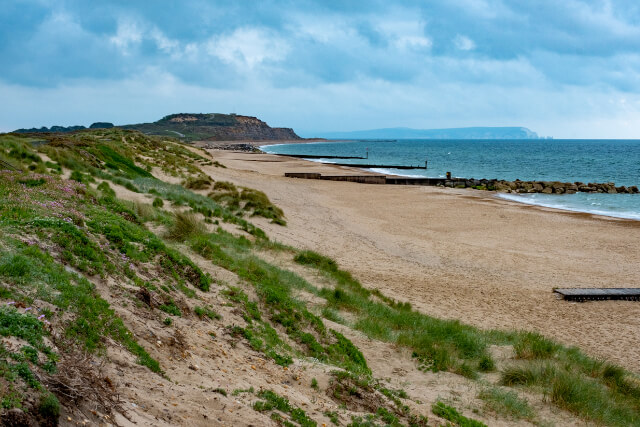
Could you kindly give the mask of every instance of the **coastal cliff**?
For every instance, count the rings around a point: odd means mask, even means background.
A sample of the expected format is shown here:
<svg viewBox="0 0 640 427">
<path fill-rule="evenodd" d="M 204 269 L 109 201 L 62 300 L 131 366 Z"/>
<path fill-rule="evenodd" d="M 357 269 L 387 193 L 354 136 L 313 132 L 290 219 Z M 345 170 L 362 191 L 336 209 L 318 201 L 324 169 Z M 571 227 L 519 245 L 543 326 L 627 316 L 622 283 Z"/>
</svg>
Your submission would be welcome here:
<svg viewBox="0 0 640 427">
<path fill-rule="evenodd" d="M 137 130 L 148 135 L 156 135 L 176 137 L 186 142 L 199 141 L 238 141 L 255 140 L 259 141 L 280 140 L 302 140 L 291 128 L 273 128 L 263 121 L 255 117 L 232 114 L 221 114 L 217 113 L 201 114 L 178 113 L 166 116 L 155 122 L 123 125 L 118 127 L 130 130 Z M 86 126 L 78 125 L 69 127 L 57 126 L 14 130 L 14 133 L 65 133 L 86 130 Z M 98 122 L 91 125 L 88 129 L 113 128 L 114 124 L 103 122 Z"/>
<path fill-rule="evenodd" d="M 231 114 L 220 114 L 216 113 L 206 114 L 196 114 L 180 113 L 166 116 L 160 120 L 152 123 L 135 124 L 122 126 L 122 128 L 136 130 L 148 134 L 174 136 L 189 141 L 212 141 L 265 140 L 298 140 L 302 139 L 290 128 L 272 128 L 266 123 L 255 117 Z"/>
</svg>

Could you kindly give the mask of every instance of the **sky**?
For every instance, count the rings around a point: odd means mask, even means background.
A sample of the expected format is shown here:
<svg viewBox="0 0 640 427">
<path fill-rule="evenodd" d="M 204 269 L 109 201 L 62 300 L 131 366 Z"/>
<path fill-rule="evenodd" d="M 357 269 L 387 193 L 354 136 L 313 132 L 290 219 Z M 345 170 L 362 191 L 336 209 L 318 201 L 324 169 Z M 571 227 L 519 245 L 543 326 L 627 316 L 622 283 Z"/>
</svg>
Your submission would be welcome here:
<svg viewBox="0 0 640 427">
<path fill-rule="evenodd" d="M 256 116 L 273 126 L 291 127 L 305 137 L 317 132 L 394 127 L 433 128 L 476 126 L 525 126 L 543 136 L 559 138 L 640 138 L 640 3 L 635 0 L 424 0 L 420 1 L 194 0 L 104 0 L 96 3 L 83 0 L 4 0 L 0 14 L 0 131 L 55 125 L 86 125 L 100 120 L 120 124 L 151 122 L 171 113 L 233 113 Z"/>
</svg>

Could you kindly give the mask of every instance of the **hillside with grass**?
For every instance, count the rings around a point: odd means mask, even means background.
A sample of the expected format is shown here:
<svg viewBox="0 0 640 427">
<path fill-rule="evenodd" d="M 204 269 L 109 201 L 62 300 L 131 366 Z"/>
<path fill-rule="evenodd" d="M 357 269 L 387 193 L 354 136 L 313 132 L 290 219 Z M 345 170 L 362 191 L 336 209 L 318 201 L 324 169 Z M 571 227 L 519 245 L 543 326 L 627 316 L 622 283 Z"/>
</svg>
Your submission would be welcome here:
<svg viewBox="0 0 640 427">
<path fill-rule="evenodd" d="M 146 134 L 168 136 L 187 141 L 231 141 L 254 140 L 260 141 L 265 140 L 298 140 L 302 139 L 290 128 L 273 128 L 255 117 L 232 114 L 213 113 L 209 114 L 193 114 L 181 113 L 167 116 L 155 122 L 150 123 L 134 124 L 121 126 L 125 129 L 137 130 Z"/>
<path fill-rule="evenodd" d="M 69 134 L 0 135 L 0 418 L 2 425 L 231 425 L 456 426 L 585 424 L 621 426 L 640 425 L 640 380 L 637 375 L 531 332 L 482 330 L 457 321 L 433 318 L 362 284 L 330 258 L 308 249 L 285 246 L 269 238 L 269 227 L 286 227 L 286 213 L 261 192 L 232 182 L 212 154 L 165 136 L 151 136 L 130 129 L 93 129 Z"/>
</svg>

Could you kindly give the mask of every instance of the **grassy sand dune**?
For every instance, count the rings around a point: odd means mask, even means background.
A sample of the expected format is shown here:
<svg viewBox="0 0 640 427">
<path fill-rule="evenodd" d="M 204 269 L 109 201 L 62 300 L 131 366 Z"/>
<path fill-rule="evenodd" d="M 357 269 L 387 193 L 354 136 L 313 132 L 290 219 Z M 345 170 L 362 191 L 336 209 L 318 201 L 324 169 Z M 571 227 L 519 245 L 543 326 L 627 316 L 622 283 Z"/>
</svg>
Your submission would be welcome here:
<svg viewBox="0 0 640 427">
<path fill-rule="evenodd" d="M 64 135 L 0 136 L 0 158 L 15 169 L 0 172 L 0 391 L 3 423 L 34 420 L 43 424 L 105 423 L 119 425 L 429 425 L 489 425 L 572 424 L 587 421 L 609 425 L 640 425 L 640 383 L 636 375 L 614 364 L 586 356 L 579 348 L 564 346 L 536 332 L 483 328 L 432 315 L 400 294 L 361 281 L 331 258 L 311 249 L 297 230 L 297 213 L 277 201 L 293 197 L 264 186 L 266 176 L 235 168 L 228 161 L 170 140 L 112 128 Z"/>
</svg>

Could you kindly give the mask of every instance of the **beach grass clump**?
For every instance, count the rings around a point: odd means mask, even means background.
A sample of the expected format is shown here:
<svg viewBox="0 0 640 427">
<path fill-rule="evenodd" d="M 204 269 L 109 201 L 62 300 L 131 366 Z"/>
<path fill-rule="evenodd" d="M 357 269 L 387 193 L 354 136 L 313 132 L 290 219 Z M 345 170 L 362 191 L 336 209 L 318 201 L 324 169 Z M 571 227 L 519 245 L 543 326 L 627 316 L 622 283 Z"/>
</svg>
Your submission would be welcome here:
<svg viewBox="0 0 640 427">
<path fill-rule="evenodd" d="M 245 203 L 242 208 L 244 211 L 251 212 L 251 216 L 260 216 L 271 220 L 271 222 L 278 225 L 285 226 L 286 222 L 284 218 L 284 214 L 283 210 L 272 203 L 264 192 L 249 188 L 243 188 L 240 194 L 240 200 Z"/>
<path fill-rule="evenodd" d="M 338 286 L 346 288 L 359 294 L 364 297 L 368 297 L 372 292 L 365 288 L 347 271 L 340 269 L 335 261 L 330 258 L 310 250 L 305 250 L 297 253 L 294 258 L 294 261 L 299 264 L 311 267 L 323 272 L 333 279 Z"/>
<path fill-rule="evenodd" d="M 174 215 L 174 220 L 172 225 L 166 233 L 166 238 L 174 241 L 183 242 L 187 240 L 187 238 L 200 235 L 206 233 L 206 227 L 194 213 L 190 212 L 176 212 Z"/>
<path fill-rule="evenodd" d="M 233 183 L 226 181 L 216 181 L 213 188 L 216 191 L 234 193 L 238 193 L 237 187 Z"/>
<path fill-rule="evenodd" d="M 638 425 L 640 421 L 640 402 L 636 396 L 618 388 L 615 384 L 608 384 L 600 378 L 592 378 L 581 373 L 577 367 L 550 361 L 511 366 L 502 370 L 500 383 L 507 386 L 523 386 L 537 390 L 549 396 L 552 403 L 585 419 L 608 425 Z"/>
<path fill-rule="evenodd" d="M 239 326 L 233 326 L 231 329 L 231 335 L 245 338 L 250 347 L 254 350 L 263 353 L 274 361 L 278 365 L 285 367 L 291 365 L 293 362 L 291 355 L 293 351 L 289 345 L 282 340 L 275 329 L 266 322 L 255 319 L 247 327 L 243 328 Z"/>
<path fill-rule="evenodd" d="M 292 405 L 289 400 L 270 390 L 263 390 L 258 393 L 258 397 L 263 400 L 255 402 L 253 406 L 254 410 L 261 412 L 276 410 L 289 415 L 291 420 L 303 427 L 316 427 L 318 424 L 306 415 L 305 411 Z M 281 419 L 281 416 L 278 415 L 277 420 L 286 425 L 287 422 Z"/>
<path fill-rule="evenodd" d="M 195 306 L 194 308 L 194 312 L 200 319 L 204 319 L 207 318 L 213 320 L 217 320 L 221 319 L 221 315 L 214 310 L 209 306 L 202 307 L 200 306 Z"/>
<path fill-rule="evenodd" d="M 140 190 L 153 195 L 163 200 L 167 200 L 173 203 L 174 206 L 188 206 L 196 213 L 202 214 L 206 218 L 217 217 L 228 223 L 235 224 L 241 227 L 242 230 L 262 240 L 269 240 L 264 231 L 239 216 L 233 211 L 210 198 L 193 192 L 180 185 L 170 184 L 156 179 L 146 178 L 138 178 L 133 181 Z"/>
<path fill-rule="evenodd" d="M 487 355 L 481 357 L 478 363 L 478 371 L 483 372 L 491 372 L 495 370 L 496 366 L 495 367 L 495 362 L 491 356 Z"/>
<path fill-rule="evenodd" d="M 217 181 L 213 187 L 213 191 L 207 196 L 211 199 L 240 215 L 247 213 L 253 216 L 260 216 L 271 220 L 271 222 L 280 225 L 286 225 L 284 218 L 284 212 L 272 203 L 264 192 L 249 188 L 244 187 L 238 188 L 232 183 L 224 181 Z"/>
<path fill-rule="evenodd" d="M 515 391 L 507 390 L 497 387 L 490 387 L 484 389 L 478 394 L 478 398 L 483 399 L 485 409 L 494 413 L 504 418 L 515 420 L 525 419 L 531 421 L 535 420 L 535 413 L 526 399 L 519 397 Z"/>
<path fill-rule="evenodd" d="M 172 299 L 170 299 L 158 307 L 161 310 L 167 313 L 168 314 L 179 317 L 183 314 L 182 313 L 180 309 L 175 303 Z"/>
<path fill-rule="evenodd" d="M 454 425 L 462 427 L 487 427 L 485 424 L 479 421 L 466 417 L 461 414 L 454 408 L 448 405 L 441 401 L 438 401 L 432 405 L 432 412 L 436 415 L 449 421 L 453 423 Z"/>
<path fill-rule="evenodd" d="M 183 181 L 183 186 L 189 189 L 194 190 L 202 190 L 206 189 L 210 187 L 213 181 L 209 176 L 202 174 L 203 175 L 191 176 L 187 178 L 187 179 Z"/>
<path fill-rule="evenodd" d="M 538 362 L 536 363 L 520 364 L 508 366 L 501 371 L 500 384 L 507 386 L 518 386 L 522 385 L 527 386 L 537 386 L 547 384 L 558 375 L 558 370 L 554 364 L 547 362 Z"/>
<path fill-rule="evenodd" d="M 637 403 L 616 395 L 612 395 L 604 385 L 581 376 L 576 376 L 566 372 L 562 372 L 554 378 L 550 386 L 550 399 L 557 406 L 584 418 L 605 424 L 619 426 L 640 425 L 640 412 Z"/>
<path fill-rule="evenodd" d="M 553 357 L 560 347 L 559 345 L 537 333 L 533 332 L 523 332 L 517 335 L 513 348 L 517 358 L 522 359 L 547 359 Z"/>
</svg>

